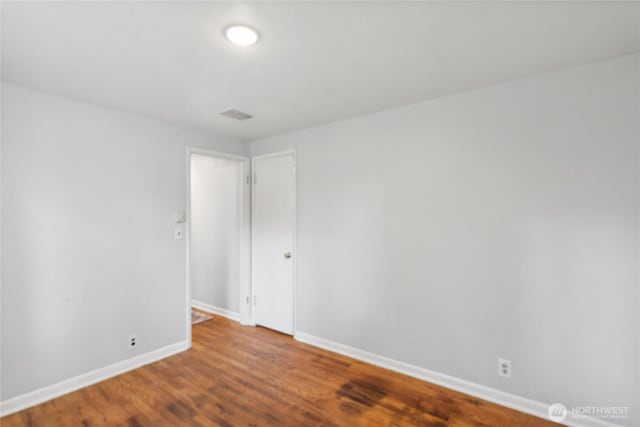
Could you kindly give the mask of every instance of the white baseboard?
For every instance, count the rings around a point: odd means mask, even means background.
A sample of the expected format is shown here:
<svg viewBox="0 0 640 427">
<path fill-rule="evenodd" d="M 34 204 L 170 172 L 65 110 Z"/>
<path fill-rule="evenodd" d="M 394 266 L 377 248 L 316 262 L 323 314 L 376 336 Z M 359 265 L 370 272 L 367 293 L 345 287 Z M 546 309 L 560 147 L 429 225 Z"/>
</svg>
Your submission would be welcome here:
<svg viewBox="0 0 640 427">
<path fill-rule="evenodd" d="M 235 321 L 240 322 L 240 315 L 239 313 L 224 309 L 204 303 L 198 301 L 192 300 L 192 304 L 191 304 L 194 308 L 222 316 Z"/>
<path fill-rule="evenodd" d="M 298 341 L 340 354 L 403 374 L 431 383 L 485 400 L 547 420 L 549 404 L 543 403 L 444 374 L 389 358 L 301 332 L 295 332 L 294 337 Z M 568 426 L 577 427 L 620 427 L 603 420 L 585 417 L 578 419 L 567 418 L 563 423 Z"/>
<path fill-rule="evenodd" d="M 190 345 L 187 341 L 183 341 L 115 363 L 111 365 L 88 372 L 52 385 L 14 397 L 5 401 L 0 402 L 0 416 L 5 416 L 44 402 L 113 377 L 140 367 L 157 361 L 189 349 Z"/>
</svg>

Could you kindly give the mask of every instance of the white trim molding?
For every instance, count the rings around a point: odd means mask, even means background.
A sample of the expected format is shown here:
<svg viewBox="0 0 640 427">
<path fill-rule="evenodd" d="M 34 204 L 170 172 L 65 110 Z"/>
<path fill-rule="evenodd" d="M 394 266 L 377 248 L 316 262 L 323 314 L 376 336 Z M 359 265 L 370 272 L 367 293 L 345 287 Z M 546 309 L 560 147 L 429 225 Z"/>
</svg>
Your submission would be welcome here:
<svg viewBox="0 0 640 427">
<path fill-rule="evenodd" d="M 192 300 L 191 305 L 193 307 L 200 310 L 214 314 L 222 316 L 240 323 L 240 313 L 235 312 L 198 301 Z"/>
<path fill-rule="evenodd" d="M 187 340 L 180 342 L 127 359 L 71 378 L 9 399 L 5 401 L 0 402 L 0 416 L 5 416 L 47 401 L 97 383 L 143 366 L 160 360 L 184 351 L 190 348 L 189 343 Z"/>
<path fill-rule="evenodd" d="M 549 404 L 543 403 L 451 376 L 399 361 L 305 333 L 295 331 L 294 338 L 298 341 L 384 368 L 453 390 L 463 393 L 522 412 L 547 420 Z M 569 418 L 563 421 L 564 425 L 575 427 L 619 427 L 618 425 L 602 420 L 584 417 L 579 419 Z"/>
</svg>

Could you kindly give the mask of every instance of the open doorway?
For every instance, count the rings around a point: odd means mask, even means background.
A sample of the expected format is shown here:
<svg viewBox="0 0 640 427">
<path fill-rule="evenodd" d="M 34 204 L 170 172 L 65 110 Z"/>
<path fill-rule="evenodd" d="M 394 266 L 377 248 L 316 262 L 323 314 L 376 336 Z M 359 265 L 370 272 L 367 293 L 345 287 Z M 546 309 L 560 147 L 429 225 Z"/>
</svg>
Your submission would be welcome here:
<svg viewBox="0 0 640 427">
<path fill-rule="evenodd" d="M 191 307 L 210 313 L 246 323 L 250 320 L 249 305 L 249 238 L 249 205 L 250 201 L 248 180 L 250 163 L 248 158 L 197 149 L 188 149 L 189 196 L 188 205 L 189 218 L 188 225 L 188 277 L 190 288 L 190 295 L 188 299 L 189 328 L 191 332 Z"/>
</svg>

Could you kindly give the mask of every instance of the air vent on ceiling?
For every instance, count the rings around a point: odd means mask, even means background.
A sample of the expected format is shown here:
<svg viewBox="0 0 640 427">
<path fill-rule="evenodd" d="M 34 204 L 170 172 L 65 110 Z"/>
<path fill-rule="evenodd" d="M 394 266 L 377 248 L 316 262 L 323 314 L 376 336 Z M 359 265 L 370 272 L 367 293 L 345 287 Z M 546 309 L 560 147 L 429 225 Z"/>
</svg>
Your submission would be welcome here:
<svg viewBox="0 0 640 427">
<path fill-rule="evenodd" d="M 246 120 L 251 118 L 254 117 L 250 115 L 241 111 L 234 109 L 229 109 L 227 110 L 220 113 L 220 114 L 224 116 L 238 120 Z"/>
</svg>

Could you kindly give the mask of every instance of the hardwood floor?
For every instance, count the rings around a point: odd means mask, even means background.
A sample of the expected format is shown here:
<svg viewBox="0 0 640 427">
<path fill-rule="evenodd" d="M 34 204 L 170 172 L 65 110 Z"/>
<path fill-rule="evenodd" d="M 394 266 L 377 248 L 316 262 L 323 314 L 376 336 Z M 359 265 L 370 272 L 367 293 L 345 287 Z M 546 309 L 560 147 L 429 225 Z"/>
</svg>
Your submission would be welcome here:
<svg viewBox="0 0 640 427">
<path fill-rule="evenodd" d="M 217 315 L 213 320 L 193 326 L 193 349 L 1 419 L 2 427 L 25 426 L 343 426 L 448 426 L 453 427 L 558 426 L 550 422 L 339 355 L 297 342 L 290 337 L 262 328 L 245 327 Z"/>
</svg>

